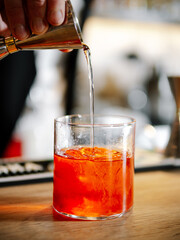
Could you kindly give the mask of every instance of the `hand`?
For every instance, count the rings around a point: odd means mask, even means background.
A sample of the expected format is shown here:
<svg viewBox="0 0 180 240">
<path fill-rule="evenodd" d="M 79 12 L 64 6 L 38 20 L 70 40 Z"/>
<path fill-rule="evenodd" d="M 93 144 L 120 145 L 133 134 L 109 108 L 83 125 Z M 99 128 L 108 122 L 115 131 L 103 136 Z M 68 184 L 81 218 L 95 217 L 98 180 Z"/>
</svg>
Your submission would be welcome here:
<svg viewBox="0 0 180 240">
<path fill-rule="evenodd" d="M 65 0 L 0 0 L 0 35 L 6 37 L 12 35 L 16 38 L 20 40 L 25 39 L 29 37 L 30 33 L 37 34 L 43 34 L 48 30 L 49 24 L 57 26 L 63 23 L 65 14 Z"/>
</svg>

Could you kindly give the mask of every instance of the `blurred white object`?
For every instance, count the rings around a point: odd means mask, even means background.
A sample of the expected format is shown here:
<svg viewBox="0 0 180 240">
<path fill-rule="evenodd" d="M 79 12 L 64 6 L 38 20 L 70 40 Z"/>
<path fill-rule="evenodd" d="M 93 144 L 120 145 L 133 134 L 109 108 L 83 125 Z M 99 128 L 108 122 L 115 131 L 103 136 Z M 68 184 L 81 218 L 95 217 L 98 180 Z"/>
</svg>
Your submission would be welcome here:
<svg viewBox="0 0 180 240">
<path fill-rule="evenodd" d="M 149 122 L 149 118 L 148 120 L 147 116 L 140 112 L 136 111 L 134 111 L 127 109 L 119 107 L 106 107 L 108 108 L 103 108 L 99 109 L 98 113 L 101 114 L 115 115 L 119 115 L 128 116 L 134 118 L 136 121 L 136 135 L 139 135 L 141 132 Z"/>
<path fill-rule="evenodd" d="M 65 86 L 62 78 L 61 71 L 58 66 L 59 59 L 63 54 L 56 50 L 49 51 L 45 50 L 43 51 L 36 51 L 36 64 L 37 72 L 35 80 L 33 85 L 30 90 L 29 96 L 27 97 L 26 106 L 24 111 L 16 124 L 15 133 L 21 141 L 22 145 L 22 157 L 25 159 L 52 159 L 53 155 L 53 126 L 54 118 L 60 115 L 64 115 L 64 108 L 63 104 L 64 98 L 64 92 Z"/>
<path fill-rule="evenodd" d="M 150 150 L 154 151 L 163 152 L 166 147 L 167 144 L 170 136 L 170 127 L 167 125 L 157 126 L 153 126 L 148 124 L 142 129 L 139 135 L 137 135 L 136 141 L 136 145 L 138 148 Z"/>
</svg>

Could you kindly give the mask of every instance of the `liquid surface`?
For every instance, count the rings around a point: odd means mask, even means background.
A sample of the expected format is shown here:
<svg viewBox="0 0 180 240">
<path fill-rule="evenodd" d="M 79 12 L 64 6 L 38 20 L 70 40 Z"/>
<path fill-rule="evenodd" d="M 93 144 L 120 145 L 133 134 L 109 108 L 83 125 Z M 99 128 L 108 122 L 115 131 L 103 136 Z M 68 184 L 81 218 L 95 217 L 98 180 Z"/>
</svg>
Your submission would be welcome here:
<svg viewBox="0 0 180 240">
<path fill-rule="evenodd" d="M 62 213 L 76 215 L 76 216 L 95 217 L 110 216 L 126 212 L 130 209 L 133 204 L 133 181 L 134 167 L 133 158 L 124 153 L 113 150 L 109 150 L 104 148 L 94 147 L 95 148 L 87 147 L 79 147 L 71 149 L 64 149 L 59 153 L 54 155 L 54 182 L 53 205 L 56 210 Z"/>
</svg>

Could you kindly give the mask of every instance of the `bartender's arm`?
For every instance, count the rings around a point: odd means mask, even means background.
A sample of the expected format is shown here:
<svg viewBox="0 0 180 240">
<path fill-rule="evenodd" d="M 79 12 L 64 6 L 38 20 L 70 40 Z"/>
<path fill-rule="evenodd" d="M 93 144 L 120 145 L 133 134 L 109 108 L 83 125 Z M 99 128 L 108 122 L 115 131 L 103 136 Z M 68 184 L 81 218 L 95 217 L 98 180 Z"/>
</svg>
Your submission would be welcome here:
<svg viewBox="0 0 180 240">
<path fill-rule="evenodd" d="M 47 31 L 49 24 L 56 26 L 62 24 L 64 20 L 65 10 L 65 0 L 0 0 L 0 36 L 6 37 L 12 34 L 15 37 L 20 40 L 26 39 L 31 33 L 38 34 L 42 34 Z"/>
</svg>

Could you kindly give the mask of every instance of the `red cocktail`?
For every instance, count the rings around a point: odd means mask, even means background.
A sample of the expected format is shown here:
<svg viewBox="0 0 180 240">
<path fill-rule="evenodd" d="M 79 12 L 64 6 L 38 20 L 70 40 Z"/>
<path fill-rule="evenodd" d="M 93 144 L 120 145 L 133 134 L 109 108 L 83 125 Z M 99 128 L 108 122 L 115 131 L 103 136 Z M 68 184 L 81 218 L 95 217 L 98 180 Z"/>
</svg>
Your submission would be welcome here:
<svg viewBox="0 0 180 240">
<path fill-rule="evenodd" d="M 121 216 L 128 211 L 133 205 L 133 188 L 134 166 L 135 127 L 135 120 L 129 117 L 117 116 L 94 115 L 93 122 L 90 115 L 73 115 L 57 118 L 55 121 L 54 148 L 54 181 L 53 204 L 54 209 L 57 213 L 74 218 L 89 220 L 98 220 L 111 218 Z"/>
<path fill-rule="evenodd" d="M 78 147 L 61 149 L 59 152 L 54 155 L 54 182 L 53 205 L 56 211 L 62 214 L 83 217 L 101 218 L 110 216 L 114 216 L 122 214 L 128 211 L 133 206 L 133 186 L 134 164 L 134 159 L 133 154 L 129 154 L 128 152 L 122 152 L 99 147 L 94 147 L 94 148 L 83 146 L 85 147 Z"/>
</svg>

